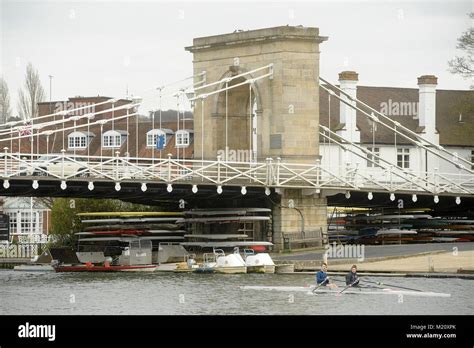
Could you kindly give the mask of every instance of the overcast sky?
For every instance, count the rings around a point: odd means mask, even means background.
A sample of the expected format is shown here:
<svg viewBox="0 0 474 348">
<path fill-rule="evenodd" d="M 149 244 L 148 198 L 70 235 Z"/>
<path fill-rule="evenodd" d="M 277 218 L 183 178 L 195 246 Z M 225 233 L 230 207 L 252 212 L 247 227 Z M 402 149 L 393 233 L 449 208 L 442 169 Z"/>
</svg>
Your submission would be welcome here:
<svg viewBox="0 0 474 348">
<path fill-rule="evenodd" d="M 321 77 L 337 82 L 337 73 L 343 70 L 354 70 L 359 72 L 360 85 L 409 87 L 416 88 L 416 77 L 425 74 L 436 74 L 439 78 L 438 89 L 466 89 L 473 83 L 447 72 L 447 61 L 457 54 L 456 40 L 471 24 L 467 14 L 473 10 L 473 1 L 320 1 L 292 2 L 276 1 L 252 2 L 248 1 L 218 2 L 188 1 L 175 3 L 159 1 L 132 2 L 128 1 L 79 2 L 59 1 L 16 1 L 0 0 L 1 42 L 1 74 L 8 84 L 13 107 L 16 106 L 18 90 L 23 82 L 26 64 L 31 61 L 38 70 L 49 101 L 49 75 L 53 75 L 52 100 L 63 100 L 76 95 L 88 96 L 101 95 L 124 97 L 128 86 L 129 94 L 144 96 L 147 102 L 144 109 L 158 106 L 151 88 L 192 75 L 192 55 L 183 48 L 190 45 L 194 37 L 213 35 L 232 32 L 236 29 L 248 30 L 289 24 L 319 27 L 321 35 L 330 37 L 321 46 Z M 164 108 L 176 106 L 170 102 L 165 103 Z"/>
</svg>

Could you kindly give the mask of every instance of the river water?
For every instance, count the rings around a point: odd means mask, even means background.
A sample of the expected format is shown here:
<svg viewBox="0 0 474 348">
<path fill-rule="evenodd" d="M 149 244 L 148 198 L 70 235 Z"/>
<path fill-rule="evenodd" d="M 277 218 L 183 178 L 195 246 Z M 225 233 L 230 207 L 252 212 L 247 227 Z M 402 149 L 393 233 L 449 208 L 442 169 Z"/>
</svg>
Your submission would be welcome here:
<svg viewBox="0 0 474 348">
<path fill-rule="evenodd" d="M 55 314 L 101 314 L 148 314 L 232 315 L 285 314 L 289 315 L 364 314 L 386 315 L 395 314 L 424 314 L 445 315 L 474 314 L 474 280 L 421 278 L 391 278 L 375 277 L 365 279 L 429 291 L 451 293 L 451 298 L 421 297 L 386 295 L 356 295 L 350 294 L 339 296 L 332 294 L 309 295 L 304 292 L 254 291 L 239 289 L 243 285 L 289 286 L 305 286 L 313 283 L 314 276 L 308 275 L 285 275 L 253 274 L 234 275 L 214 274 L 136 273 L 111 273 L 93 274 L 41 272 L 20 272 L 9 270 L 0 270 L 0 314 L 22 314 L 26 315 Z"/>
</svg>

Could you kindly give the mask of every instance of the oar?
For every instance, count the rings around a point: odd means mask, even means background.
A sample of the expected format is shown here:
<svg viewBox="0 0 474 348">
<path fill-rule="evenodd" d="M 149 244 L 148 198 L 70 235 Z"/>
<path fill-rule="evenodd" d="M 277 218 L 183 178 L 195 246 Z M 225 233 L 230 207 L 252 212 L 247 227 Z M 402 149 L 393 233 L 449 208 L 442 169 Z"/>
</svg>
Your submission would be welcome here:
<svg viewBox="0 0 474 348">
<path fill-rule="evenodd" d="M 359 280 L 358 276 L 352 283 L 348 285 L 342 290 L 338 293 L 337 292 L 336 296 L 340 296 L 342 293 L 343 292 L 350 287 L 352 287 L 355 283 L 359 281 Z"/>
<path fill-rule="evenodd" d="M 312 293 L 315 293 L 316 290 L 323 285 L 329 280 L 327 276 L 319 285 L 312 290 Z"/>
<path fill-rule="evenodd" d="M 369 281 L 364 279 L 363 281 L 369 283 L 380 285 L 384 285 L 390 287 L 400 288 L 402 289 L 414 291 L 423 292 L 423 290 L 416 289 L 405 287 L 393 285 L 380 282 L 375 282 Z"/>
</svg>

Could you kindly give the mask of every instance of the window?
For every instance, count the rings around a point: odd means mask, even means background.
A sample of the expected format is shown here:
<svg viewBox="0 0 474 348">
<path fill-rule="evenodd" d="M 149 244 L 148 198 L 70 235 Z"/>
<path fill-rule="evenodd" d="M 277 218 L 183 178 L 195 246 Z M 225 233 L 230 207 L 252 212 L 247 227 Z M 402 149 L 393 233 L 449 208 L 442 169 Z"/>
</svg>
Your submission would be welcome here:
<svg viewBox="0 0 474 348">
<path fill-rule="evenodd" d="M 402 168 L 409 168 L 410 166 L 410 149 L 408 148 L 400 148 L 398 149 L 397 150 L 397 166 L 401 167 Z"/>
<path fill-rule="evenodd" d="M 90 134 L 83 132 L 74 132 L 68 135 L 68 147 L 71 149 L 83 149 L 87 147 L 89 142 L 93 135 L 90 132 Z"/>
<path fill-rule="evenodd" d="M 34 233 L 42 233 L 43 223 L 43 214 L 39 211 L 33 211 L 33 215 L 30 211 L 22 211 L 18 212 L 8 212 L 10 219 L 10 234 L 30 234 L 32 230 Z M 33 218 L 31 220 L 31 215 Z"/>
<path fill-rule="evenodd" d="M 15 212 L 10 212 L 8 213 L 9 217 L 10 233 L 11 234 L 17 233 L 17 213 Z"/>
<path fill-rule="evenodd" d="M 31 215 L 30 212 L 21 212 L 20 231 L 20 233 L 25 233 L 34 232 L 36 228 L 36 224 L 35 213 L 33 213 L 33 219 L 31 219 Z"/>
<path fill-rule="evenodd" d="M 367 154 L 367 167 L 377 167 L 379 163 L 379 158 L 378 158 L 373 155 L 380 156 L 380 148 L 378 147 L 368 147 L 367 150 L 372 154 Z"/>
<path fill-rule="evenodd" d="M 180 130 L 176 132 L 176 147 L 184 147 L 189 146 L 190 140 L 190 135 L 188 131 L 184 130 Z"/>
<path fill-rule="evenodd" d="M 113 131 L 112 130 L 105 132 L 103 135 L 103 147 L 112 148 L 117 147 L 121 147 L 122 143 L 126 136 L 126 132 Z"/>
<path fill-rule="evenodd" d="M 156 147 L 158 139 L 162 139 L 164 140 L 160 140 L 159 144 L 161 148 L 165 147 L 167 139 L 166 134 L 163 130 L 157 129 L 152 129 L 154 130 L 150 130 L 147 134 L 147 147 Z"/>
</svg>

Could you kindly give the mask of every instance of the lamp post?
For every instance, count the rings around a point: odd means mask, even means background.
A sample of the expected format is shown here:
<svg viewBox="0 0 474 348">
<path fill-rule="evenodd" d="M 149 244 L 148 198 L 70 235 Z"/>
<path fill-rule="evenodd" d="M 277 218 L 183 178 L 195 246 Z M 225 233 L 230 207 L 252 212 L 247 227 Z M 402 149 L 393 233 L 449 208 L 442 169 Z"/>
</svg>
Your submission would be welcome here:
<svg viewBox="0 0 474 348">
<path fill-rule="evenodd" d="M 50 103 L 49 104 L 49 108 L 50 110 L 49 111 L 51 115 L 52 111 L 52 80 L 54 76 L 52 75 L 48 75 L 50 81 L 49 86 L 50 91 L 49 92 L 49 99 Z"/>
<path fill-rule="evenodd" d="M 137 114 L 135 115 L 136 123 L 135 129 L 136 149 L 136 162 L 138 165 L 138 160 L 139 150 L 138 146 L 139 144 L 138 137 L 139 133 L 138 126 L 139 128 L 139 123 L 138 106 L 134 108 L 133 112 Z M 137 96 L 133 97 L 132 98 L 132 103 L 135 104 L 139 104 L 141 103 L 143 99 L 141 97 Z"/>
<path fill-rule="evenodd" d="M 54 76 L 52 75 L 48 75 L 49 79 L 49 114 L 52 114 L 52 80 Z M 56 114 L 54 117 L 54 121 L 56 121 Z M 47 154 L 49 151 L 49 147 L 47 150 Z"/>
</svg>

